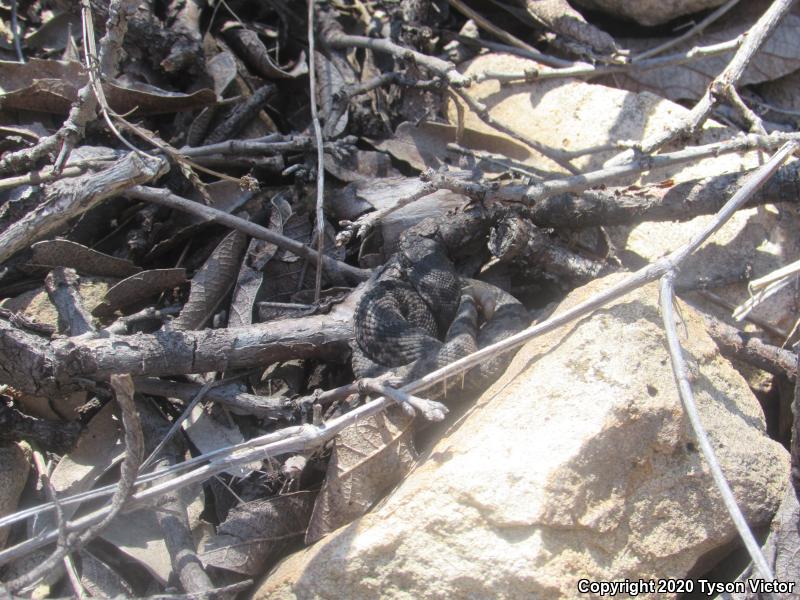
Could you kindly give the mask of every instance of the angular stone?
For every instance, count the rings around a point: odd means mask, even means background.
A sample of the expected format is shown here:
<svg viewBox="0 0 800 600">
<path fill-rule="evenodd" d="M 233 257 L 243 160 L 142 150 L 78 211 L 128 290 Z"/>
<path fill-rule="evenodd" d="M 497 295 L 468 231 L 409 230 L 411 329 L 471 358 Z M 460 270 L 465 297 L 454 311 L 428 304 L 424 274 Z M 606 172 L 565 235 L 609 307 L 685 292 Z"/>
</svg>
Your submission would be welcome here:
<svg viewBox="0 0 800 600">
<path fill-rule="evenodd" d="M 684 577 L 699 559 L 708 559 L 735 539 L 736 533 L 691 433 L 675 388 L 658 308 L 658 287 L 651 284 L 577 322 L 528 343 L 516 357 L 505 375 L 480 398 L 478 405 L 435 446 L 415 471 L 374 511 L 281 563 L 256 592 L 254 598 L 576 598 L 578 579 L 608 580 Z M 681 332 L 701 416 L 723 469 L 747 519 L 754 525 L 768 524 L 788 483 L 788 455 L 782 446 L 765 436 L 762 410 L 740 375 L 721 357 L 695 312 L 681 305 Z M 574 291 L 562 304 L 562 308 L 578 303 L 619 279 L 613 276 Z"/>
</svg>

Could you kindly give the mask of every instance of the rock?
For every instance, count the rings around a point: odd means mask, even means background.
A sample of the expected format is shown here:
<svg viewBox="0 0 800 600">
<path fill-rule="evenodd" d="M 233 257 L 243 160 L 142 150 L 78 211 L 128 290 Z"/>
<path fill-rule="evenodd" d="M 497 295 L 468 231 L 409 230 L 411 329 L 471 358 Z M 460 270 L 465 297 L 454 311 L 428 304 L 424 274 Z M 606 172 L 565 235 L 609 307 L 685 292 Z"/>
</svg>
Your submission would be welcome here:
<svg viewBox="0 0 800 600">
<path fill-rule="evenodd" d="M 683 107 L 646 92 L 636 93 L 611 88 L 601 85 L 569 80 L 549 80 L 503 87 L 496 81 L 488 81 L 469 87 L 467 92 L 485 105 L 494 119 L 508 127 L 549 147 L 573 151 L 602 146 L 612 141 L 647 137 L 668 127 L 688 112 Z M 682 267 L 681 282 L 700 280 L 713 283 L 761 277 L 780 267 L 800 258 L 800 238 L 794 234 L 800 226 L 796 208 L 767 206 L 740 211 Z M 655 222 L 606 228 L 611 240 L 629 266 L 637 269 L 643 261 L 652 262 L 684 244 L 709 223 L 713 216 L 701 216 L 685 223 Z M 644 174 L 636 183 L 677 182 L 754 168 L 766 160 L 766 154 L 750 152 L 743 155 L 731 154 L 706 158 Z M 789 286 L 755 309 L 754 315 L 787 332 L 793 327 L 799 295 L 795 286 Z M 464 72 L 469 75 L 485 72 L 521 72 L 538 64 L 509 54 L 485 54 L 468 63 Z M 582 172 L 599 169 L 619 151 L 610 150 L 584 156 L 572 162 Z M 693 143 L 704 144 L 731 137 L 731 130 L 710 120 Z M 740 283 L 713 291 L 735 307 L 749 297 L 746 284 Z M 470 111 L 465 111 L 464 126 L 482 132 L 496 132 Z M 533 152 L 525 163 L 538 168 L 558 171 L 558 166 Z M 456 113 L 451 101 L 449 108 L 450 119 L 455 123 Z"/>
<path fill-rule="evenodd" d="M 467 87 L 464 91 L 483 104 L 494 120 L 512 130 L 549 148 L 575 152 L 604 146 L 625 140 L 639 140 L 665 130 L 689 112 L 686 108 L 648 92 L 637 93 L 571 79 L 551 79 L 503 86 L 494 78 Z M 697 160 L 647 173 L 637 182 L 659 182 L 669 178 L 677 182 L 693 178 L 738 171 L 758 166 L 765 156 L 754 151 L 743 155 L 729 154 Z M 534 61 L 507 54 L 490 52 L 458 67 L 466 75 L 475 76 L 485 73 L 521 73 L 528 69 L 550 69 Z M 572 164 L 582 173 L 603 168 L 604 163 L 621 152 L 618 148 L 610 147 L 607 151 L 589 153 L 572 160 Z M 710 119 L 690 144 L 708 144 L 733 137 L 734 131 Z M 498 131 L 484 123 L 478 115 L 464 106 L 463 127 L 487 134 L 501 135 Z M 565 170 L 534 150 L 528 159 L 517 159 L 532 167 L 557 173 Z M 448 118 L 452 124 L 458 123 L 458 114 L 452 101 L 448 105 Z"/>
<path fill-rule="evenodd" d="M 725 0 L 593 0 L 578 0 L 574 3 L 583 8 L 603 11 L 614 16 L 632 19 L 643 25 L 649 26 L 662 24 L 679 17 L 722 5 Z"/>
<path fill-rule="evenodd" d="M 576 597 L 578 579 L 611 580 L 685 577 L 696 563 L 714 561 L 737 536 L 689 428 L 675 388 L 659 314 L 657 285 L 652 284 L 581 320 L 528 343 L 518 353 L 505 375 L 482 396 L 477 406 L 432 449 L 417 469 L 375 510 L 300 553 L 289 557 L 262 583 L 253 598 L 562 598 Z M 755 526 L 767 524 L 779 504 L 788 481 L 789 459 L 784 447 L 765 436 L 762 410 L 740 375 L 719 354 L 696 313 L 682 305 L 684 351 L 692 366 L 696 399 L 711 441 L 746 518 Z M 617 274 L 574 291 L 562 304 L 562 308 L 574 305 L 619 280 Z"/>
<path fill-rule="evenodd" d="M 0 445 L 0 518 L 16 511 L 20 496 L 25 486 L 30 468 L 29 459 L 29 450 L 15 443 Z M 7 528 L 0 530 L 0 548 L 5 547 L 9 531 Z"/>
<path fill-rule="evenodd" d="M 759 278 L 800 258 L 800 238 L 796 235 L 800 222 L 797 207 L 784 205 L 779 208 L 769 205 L 737 211 L 711 238 L 682 265 L 678 283 L 709 282 L 713 292 L 732 306 L 737 306 L 751 297 L 745 280 Z M 705 229 L 714 217 L 709 214 L 684 222 L 646 222 L 633 226 L 607 227 L 606 231 L 615 247 L 625 249 L 626 261 L 635 257 L 646 262 L 655 261 L 683 245 Z M 782 339 L 771 339 L 772 343 L 782 344 L 797 319 L 797 308 L 800 294 L 796 286 L 787 286 L 754 308 L 752 315 L 787 333 Z M 703 301 L 703 310 L 724 318 L 732 314 L 730 308 L 721 311 Z"/>
</svg>

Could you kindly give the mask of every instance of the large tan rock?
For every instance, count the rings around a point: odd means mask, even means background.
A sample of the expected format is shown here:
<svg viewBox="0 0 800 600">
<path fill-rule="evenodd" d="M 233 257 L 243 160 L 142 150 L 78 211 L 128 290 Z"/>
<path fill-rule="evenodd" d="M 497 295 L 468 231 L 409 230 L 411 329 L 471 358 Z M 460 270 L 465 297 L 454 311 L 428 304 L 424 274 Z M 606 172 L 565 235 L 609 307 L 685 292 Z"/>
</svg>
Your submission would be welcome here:
<svg viewBox="0 0 800 600">
<path fill-rule="evenodd" d="M 255 598 L 575 598 L 579 579 L 612 580 L 685 576 L 697 561 L 732 542 L 736 534 L 694 442 L 676 393 L 657 307 L 658 289 L 652 284 L 578 322 L 529 343 L 517 355 L 509 369 L 384 503 L 371 513 L 281 563 L 256 591 Z M 683 306 L 685 351 L 691 363 L 700 412 L 722 465 L 747 519 L 754 525 L 767 524 L 783 496 L 789 468 L 786 450 L 765 436 L 762 410 L 739 374 L 718 353 L 696 314 Z M 561 306 L 573 305 L 615 281 L 613 276 L 575 291 Z"/>
<path fill-rule="evenodd" d="M 603 168 L 605 162 L 620 153 L 618 142 L 628 140 L 638 141 L 664 131 L 686 116 L 688 109 L 649 92 L 636 93 L 599 84 L 564 78 L 515 83 L 504 87 L 497 79 L 490 78 L 466 88 L 465 92 L 484 105 L 494 120 L 524 137 L 552 149 L 572 152 L 591 151 L 571 161 L 581 173 Z M 643 174 L 639 182 L 658 182 L 669 178 L 678 181 L 753 168 L 764 158 L 757 153 L 751 152 L 743 155 L 729 154 L 705 158 Z M 529 69 L 548 69 L 534 61 L 507 54 L 488 53 L 459 66 L 465 75 L 478 76 L 487 73 L 521 73 Z M 709 119 L 691 143 L 708 144 L 731 138 L 736 132 Z M 463 123 L 465 128 L 497 136 L 503 136 L 460 101 L 463 106 Z M 514 157 L 533 167 L 557 173 L 564 170 L 532 149 L 528 158 Z M 448 105 L 448 119 L 453 124 L 458 124 L 458 113 L 452 101 Z M 609 149 L 602 151 L 595 150 L 605 146 Z"/>
<path fill-rule="evenodd" d="M 746 301 L 751 295 L 743 278 L 755 279 L 761 277 L 800 258 L 800 238 L 796 234 L 800 223 L 797 208 L 786 205 L 776 206 L 768 205 L 737 211 L 716 234 L 681 265 L 680 282 L 710 282 L 713 291 L 734 307 Z M 644 222 L 634 226 L 616 226 L 605 229 L 616 248 L 625 248 L 627 258 L 635 255 L 647 262 L 652 262 L 679 248 L 708 227 L 715 217 L 704 214 L 686 222 Z M 755 307 L 751 314 L 788 334 L 797 319 L 797 309 L 800 293 L 796 286 L 788 286 Z M 709 302 L 702 307 L 707 312 L 717 312 Z M 725 309 L 719 313 L 720 318 L 730 315 L 731 310 Z M 734 282 L 724 286 L 714 285 L 714 282 Z M 773 339 L 773 343 L 781 344 L 784 339 Z"/>
</svg>

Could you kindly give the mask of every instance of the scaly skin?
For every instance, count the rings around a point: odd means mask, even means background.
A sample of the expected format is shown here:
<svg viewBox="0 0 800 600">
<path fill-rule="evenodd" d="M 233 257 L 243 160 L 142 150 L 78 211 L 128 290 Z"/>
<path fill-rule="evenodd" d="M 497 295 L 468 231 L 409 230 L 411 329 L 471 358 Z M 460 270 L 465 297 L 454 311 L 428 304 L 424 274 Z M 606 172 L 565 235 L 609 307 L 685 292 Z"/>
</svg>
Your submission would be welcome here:
<svg viewBox="0 0 800 600">
<path fill-rule="evenodd" d="M 357 377 L 377 377 L 393 371 L 393 384 L 408 382 L 491 343 L 514 334 L 527 326 L 529 321 L 527 311 L 514 297 L 489 284 L 460 277 L 449 256 L 468 240 L 486 237 L 492 221 L 484 213 L 473 210 L 442 219 L 427 219 L 404 233 L 399 242 L 399 250 L 371 280 L 355 311 L 355 341 L 353 345 L 353 370 Z M 483 383 L 497 375 L 508 362 L 491 361 L 475 371 L 471 378 Z M 477 306 L 481 307 L 486 322 L 479 332 Z"/>
</svg>

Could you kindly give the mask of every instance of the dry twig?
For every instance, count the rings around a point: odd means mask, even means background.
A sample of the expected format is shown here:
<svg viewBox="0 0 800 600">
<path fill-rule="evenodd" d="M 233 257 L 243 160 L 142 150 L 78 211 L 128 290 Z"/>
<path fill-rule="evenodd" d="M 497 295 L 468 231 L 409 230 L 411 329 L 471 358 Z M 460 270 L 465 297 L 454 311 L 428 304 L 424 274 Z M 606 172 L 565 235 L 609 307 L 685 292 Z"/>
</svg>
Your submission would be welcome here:
<svg viewBox="0 0 800 600">
<path fill-rule="evenodd" d="M 17 252 L 58 231 L 70 220 L 82 214 L 106 199 L 119 194 L 131 186 L 152 181 L 164 173 L 167 166 L 163 159 L 143 157 L 134 153 L 130 153 L 99 173 L 83 175 L 72 179 L 57 181 L 43 187 L 42 194 L 43 201 L 36 208 L 14 223 L 0 234 L 0 262 L 5 261 Z"/>
<path fill-rule="evenodd" d="M 316 225 L 315 234 L 317 241 L 317 249 L 314 296 L 314 302 L 319 303 L 322 279 L 325 234 L 324 205 L 324 155 L 322 129 L 320 125 L 317 102 L 316 66 L 315 51 L 314 10 L 316 4 L 315 0 L 307 0 L 308 6 L 307 14 L 308 24 L 307 34 L 309 49 L 309 76 L 311 119 L 317 148 L 316 183 Z"/>
<path fill-rule="evenodd" d="M 46 560 L 30 571 L 5 584 L 8 591 L 15 592 L 33 583 L 71 552 L 78 550 L 101 532 L 120 512 L 133 491 L 144 447 L 141 425 L 133 397 L 134 389 L 130 376 L 121 376 L 113 375 L 110 381 L 121 410 L 124 433 L 125 455 L 121 467 L 120 481 L 116 488 L 109 507 L 102 517 L 85 528 L 72 527 L 70 523 L 65 524 L 68 534 L 63 537 L 55 550 Z M 70 533 L 77 530 L 81 533 Z"/>
<path fill-rule="evenodd" d="M 711 82 L 702 98 L 683 119 L 663 132 L 653 135 L 641 142 L 639 149 L 644 154 L 651 154 L 672 140 L 680 136 L 693 134 L 705 122 L 717 102 L 723 98 L 733 99 L 736 93 L 735 88 L 745 69 L 764 41 L 774 30 L 793 4 L 795 0 L 775 0 L 749 31 L 744 41 L 726 68 Z M 627 160 L 628 154 L 624 153 L 615 158 L 615 162 Z"/>
<path fill-rule="evenodd" d="M 78 91 L 78 100 L 71 110 L 67 119 L 57 132 L 39 140 L 35 146 L 14 152 L 6 153 L 0 161 L 0 173 L 5 173 L 26 170 L 32 167 L 35 163 L 61 146 L 61 150 L 54 169 L 58 171 L 63 167 L 71 149 L 83 135 L 86 125 L 93 120 L 98 104 L 92 80 Z M 127 27 L 127 16 L 136 10 L 137 0 L 111 0 L 108 6 L 106 33 L 100 43 L 100 66 L 101 74 L 108 77 L 115 77 L 120 54 L 116 49 Z"/>
<path fill-rule="evenodd" d="M 715 22 L 725 14 L 737 4 L 740 0 L 730 0 L 710 13 L 704 18 L 686 31 L 681 35 L 671 39 L 655 47 L 631 57 L 631 62 L 639 62 L 646 59 L 661 53 L 682 43 L 704 31 L 710 25 Z"/>
<path fill-rule="evenodd" d="M 221 224 L 243 232 L 257 239 L 265 240 L 283 249 L 314 262 L 320 260 L 318 252 L 301 243 L 254 223 L 224 212 L 175 195 L 167 190 L 135 185 L 124 193 L 129 197 L 138 200 L 158 204 L 195 215 L 207 221 Z M 351 281 L 365 281 L 369 276 L 369 272 L 331 258 L 323 254 L 320 258 L 326 271 Z"/>
<path fill-rule="evenodd" d="M 704 457 L 725 505 L 755 565 L 763 578 L 768 581 L 774 580 L 774 576 L 763 555 L 760 548 L 739 507 L 719 464 L 710 441 L 704 429 L 694 398 L 688 376 L 688 369 L 681 348 L 675 324 L 675 315 L 673 310 L 674 296 L 674 283 L 675 271 L 671 269 L 661 279 L 661 299 L 662 317 L 668 343 L 672 367 L 682 404 Z"/>
</svg>

